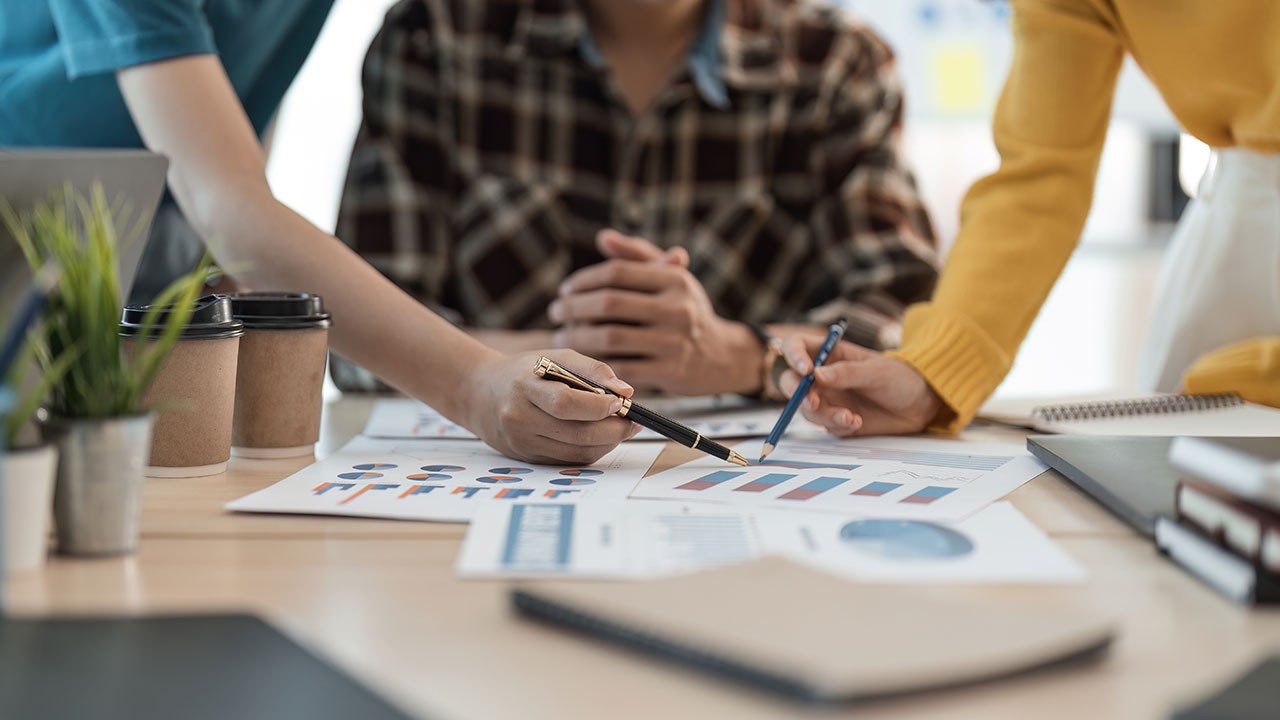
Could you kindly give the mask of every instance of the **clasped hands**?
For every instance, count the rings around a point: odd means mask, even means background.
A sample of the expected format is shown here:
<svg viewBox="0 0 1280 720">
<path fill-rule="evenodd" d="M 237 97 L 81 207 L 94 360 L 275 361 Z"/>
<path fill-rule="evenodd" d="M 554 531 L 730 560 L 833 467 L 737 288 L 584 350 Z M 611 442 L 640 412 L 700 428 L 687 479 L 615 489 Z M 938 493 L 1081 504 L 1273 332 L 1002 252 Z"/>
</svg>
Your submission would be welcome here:
<svg viewBox="0 0 1280 720">
<path fill-rule="evenodd" d="M 548 308 L 548 317 L 558 328 L 554 335 L 555 344 L 607 362 L 619 376 L 641 390 L 657 390 L 682 395 L 757 392 L 760 388 L 764 348 L 749 326 L 718 317 L 701 282 L 689 270 L 689 253 L 682 247 L 663 250 L 644 239 L 626 236 L 613 230 L 602 230 L 595 239 L 605 261 L 574 272 L 561 283 L 559 296 Z"/>
</svg>

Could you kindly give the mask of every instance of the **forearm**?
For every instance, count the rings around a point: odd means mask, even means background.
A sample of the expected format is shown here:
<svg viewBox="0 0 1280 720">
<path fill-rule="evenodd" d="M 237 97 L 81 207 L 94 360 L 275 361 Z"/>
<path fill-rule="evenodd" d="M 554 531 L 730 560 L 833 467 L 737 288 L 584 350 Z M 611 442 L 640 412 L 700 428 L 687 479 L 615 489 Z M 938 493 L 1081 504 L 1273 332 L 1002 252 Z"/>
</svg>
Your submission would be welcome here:
<svg viewBox="0 0 1280 720">
<path fill-rule="evenodd" d="M 556 347 L 551 330 L 501 330 L 470 328 L 463 328 L 470 336 L 492 349 L 507 354 L 512 354 L 547 348 Z"/>
<path fill-rule="evenodd" d="M 200 229 L 204 237 L 219 238 L 208 243 L 217 261 L 237 279 L 253 289 L 313 292 L 322 295 L 335 317 L 330 343 L 337 352 L 361 365 L 399 389 L 421 399 L 457 420 L 466 405 L 460 396 L 466 376 L 490 351 L 399 289 L 337 240 L 275 200 L 266 189 L 242 188 L 221 195 L 231 211 L 210 213 Z"/>
<path fill-rule="evenodd" d="M 304 290 L 321 294 L 336 318 L 331 340 L 334 348 L 401 389 L 428 402 L 453 419 L 466 422 L 467 405 L 460 396 L 468 390 L 467 378 L 492 352 L 409 297 L 333 237 L 321 231 L 275 199 L 265 179 L 265 157 L 218 60 L 212 56 L 193 56 L 120 70 L 117 81 L 147 147 L 170 158 L 169 186 L 179 205 L 224 269 L 248 286 L 266 290 Z"/>
<path fill-rule="evenodd" d="M 1013 27 L 1017 52 L 996 113 L 993 134 L 1002 159 L 999 171 L 973 185 L 961 208 L 962 226 L 931 302 L 911 309 L 904 322 L 902 347 L 896 354 L 923 375 L 951 409 L 938 423 L 953 431 L 964 425 L 1007 373 L 1023 339 L 1076 244 L 1091 204 L 1094 176 L 1108 126 L 1112 92 L 1123 54 L 1114 27 L 1082 3 L 1062 4 L 1045 1 L 1015 4 Z"/>
</svg>

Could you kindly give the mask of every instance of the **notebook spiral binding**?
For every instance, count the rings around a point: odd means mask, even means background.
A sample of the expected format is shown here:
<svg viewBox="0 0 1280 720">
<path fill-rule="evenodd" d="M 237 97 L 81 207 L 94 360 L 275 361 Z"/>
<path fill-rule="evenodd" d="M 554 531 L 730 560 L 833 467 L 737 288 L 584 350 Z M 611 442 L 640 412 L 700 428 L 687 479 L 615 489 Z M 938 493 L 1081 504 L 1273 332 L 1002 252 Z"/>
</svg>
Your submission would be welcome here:
<svg viewBox="0 0 1280 720">
<path fill-rule="evenodd" d="M 1241 405 L 1244 401 L 1235 393 L 1205 395 L 1171 395 L 1142 399 L 1070 404 L 1034 408 L 1032 414 L 1035 419 L 1050 422 L 1057 422 L 1125 417 L 1158 414 L 1175 414 L 1233 407 Z"/>
</svg>

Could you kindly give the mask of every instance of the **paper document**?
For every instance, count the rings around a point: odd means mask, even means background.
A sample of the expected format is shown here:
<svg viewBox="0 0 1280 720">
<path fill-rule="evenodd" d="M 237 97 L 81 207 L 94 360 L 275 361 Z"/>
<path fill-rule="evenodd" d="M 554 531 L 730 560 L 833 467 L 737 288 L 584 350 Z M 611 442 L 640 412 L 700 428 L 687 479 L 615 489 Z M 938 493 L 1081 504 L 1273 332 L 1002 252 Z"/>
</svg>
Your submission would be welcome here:
<svg viewBox="0 0 1280 720">
<path fill-rule="evenodd" d="M 926 521 L 853 518 L 823 513 L 720 507 L 701 504 L 631 501 L 626 503 L 586 502 L 574 505 L 491 504 L 481 509 L 472 523 L 457 564 L 459 574 L 469 577 L 546 577 L 650 579 L 752 560 L 765 555 L 783 556 L 825 571 L 859 581 L 964 583 L 973 582 L 1036 583 L 1078 582 L 1085 576 L 1079 566 L 1009 503 L 997 504 L 958 524 L 942 524 Z"/>
<path fill-rule="evenodd" d="M 645 407 L 678 421 L 706 437 L 713 439 L 763 437 L 769 433 L 781 412 L 781 406 L 765 404 L 716 403 L 713 398 L 680 398 L 641 402 Z M 413 399 L 380 399 L 376 404 L 364 431 L 366 436 L 384 438 L 422 438 L 477 439 L 474 434 L 444 417 L 427 405 Z M 797 417 L 791 436 L 808 429 L 810 435 L 818 435 L 822 430 Z M 645 428 L 632 440 L 664 440 L 662 436 Z"/>
<path fill-rule="evenodd" d="M 227 509 L 238 511 L 340 515 L 438 521 L 468 521 L 482 505 L 498 503 L 573 503 L 583 499 L 623 500 L 662 450 L 657 444 L 630 444 L 618 447 L 594 465 L 578 468 L 535 465 L 509 459 L 481 442 L 468 441 L 386 440 L 358 437 L 332 455 L 271 486 L 227 504 Z"/>
<path fill-rule="evenodd" d="M 754 462 L 750 467 L 728 467 L 713 460 L 699 459 L 641 480 L 630 497 L 840 512 L 859 516 L 959 520 L 994 502 L 1047 469 L 1020 445 L 967 443 L 963 441 L 910 438 L 845 439 L 785 439 L 763 464 L 755 464 L 762 442 L 750 441 L 733 448 Z"/>
</svg>

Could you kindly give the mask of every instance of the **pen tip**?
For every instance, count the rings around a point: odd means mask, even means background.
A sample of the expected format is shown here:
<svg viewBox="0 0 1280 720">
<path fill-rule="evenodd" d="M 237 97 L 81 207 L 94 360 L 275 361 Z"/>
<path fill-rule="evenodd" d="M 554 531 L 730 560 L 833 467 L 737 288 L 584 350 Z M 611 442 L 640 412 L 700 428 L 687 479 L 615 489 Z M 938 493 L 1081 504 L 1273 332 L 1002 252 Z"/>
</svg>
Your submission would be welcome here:
<svg viewBox="0 0 1280 720">
<path fill-rule="evenodd" d="M 738 453 L 731 450 L 727 459 L 731 463 L 740 466 L 749 466 L 750 462 Z"/>
</svg>

